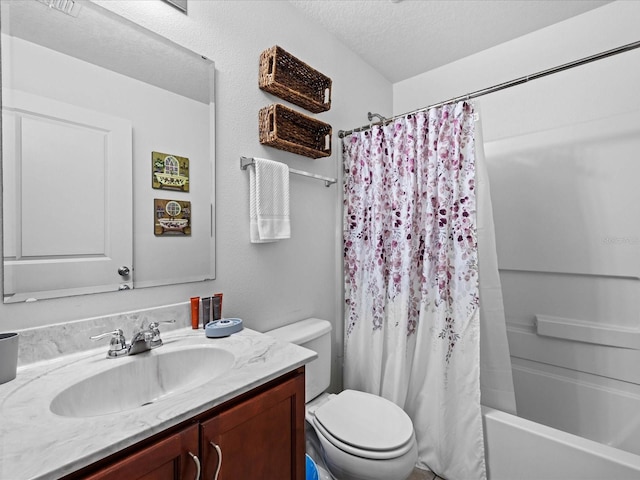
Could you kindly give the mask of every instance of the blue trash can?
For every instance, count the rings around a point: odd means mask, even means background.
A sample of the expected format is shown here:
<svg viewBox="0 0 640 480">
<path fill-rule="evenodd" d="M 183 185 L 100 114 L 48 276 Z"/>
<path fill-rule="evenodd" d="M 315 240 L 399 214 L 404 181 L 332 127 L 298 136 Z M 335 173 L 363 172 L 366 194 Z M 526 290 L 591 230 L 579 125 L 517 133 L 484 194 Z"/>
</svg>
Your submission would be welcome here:
<svg viewBox="0 0 640 480">
<path fill-rule="evenodd" d="M 307 454 L 306 457 L 306 480 L 318 480 L 319 478 L 317 467 L 315 463 L 311 457 Z"/>
</svg>

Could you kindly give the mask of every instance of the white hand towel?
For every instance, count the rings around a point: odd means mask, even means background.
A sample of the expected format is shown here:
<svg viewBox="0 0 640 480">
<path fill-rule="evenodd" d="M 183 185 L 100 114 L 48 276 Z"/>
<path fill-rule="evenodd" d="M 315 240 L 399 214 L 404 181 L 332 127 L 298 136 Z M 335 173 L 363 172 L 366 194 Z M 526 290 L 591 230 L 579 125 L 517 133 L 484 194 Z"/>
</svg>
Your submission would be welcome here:
<svg viewBox="0 0 640 480">
<path fill-rule="evenodd" d="M 282 163 L 264 159 L 254 158 L 254 168 L 250 170 L 250 239 L 252 243 L 263 243 L 290 238 L 289 180 L 289 170 L 287 165 Z"/>
</svg>

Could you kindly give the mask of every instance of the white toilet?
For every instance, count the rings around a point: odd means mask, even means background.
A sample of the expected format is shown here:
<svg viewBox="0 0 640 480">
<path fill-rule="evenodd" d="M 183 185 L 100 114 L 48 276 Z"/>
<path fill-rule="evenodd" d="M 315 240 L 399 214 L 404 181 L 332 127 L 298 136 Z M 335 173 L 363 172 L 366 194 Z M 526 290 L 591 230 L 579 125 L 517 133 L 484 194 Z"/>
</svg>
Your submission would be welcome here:
<svg viewBox="0 0 640 480">
<path fill-rule="evenodd" d="M 320 465 L 324 464 L 335 480 L 405 480 L 410 476 L 417 461 L 417 446 L 412 422 L 406 413 L 392 402 L 376 395 L 352 390 L 346 390 L 336 395 L 324 393 L 330 382 L 331 354 L 331 324 L 325 320 L 311 318 L 265 333 L 281 340 L 296 344 L 317 352 L 318 358 L 306 366 L 306 411 L 307 427 L 311 425 L 313 429 L 307 428 L 307 438 L 317 437 L 321 446 L 320 451 L 322 459 L 314 458 Z M 313 457 L 315 452 L 308 452 Z"/>
</svg>

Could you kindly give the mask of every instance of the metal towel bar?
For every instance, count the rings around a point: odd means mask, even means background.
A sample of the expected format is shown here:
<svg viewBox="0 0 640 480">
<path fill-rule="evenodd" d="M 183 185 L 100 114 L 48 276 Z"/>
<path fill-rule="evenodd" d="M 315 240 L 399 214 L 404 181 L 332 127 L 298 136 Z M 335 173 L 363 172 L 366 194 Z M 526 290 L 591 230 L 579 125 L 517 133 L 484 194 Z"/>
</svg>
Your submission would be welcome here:
<svg viewBox="0 0 640 480">
<path fill-rule="evenodd" d="M 289 172 L 297 175 L 304 176 L 323 181 L 325 182 L 325 186 L 328 187 L 336 183 L 337 183 L 337 179 L 323 176 L 308 172 L 300 170 L 289 168 Z M 254 165 L 254 158 L 250 157 L 246 157 L 242 156 L 240 159 L 240 168 L 245 171 L 249 165 Z"/>
</svg>

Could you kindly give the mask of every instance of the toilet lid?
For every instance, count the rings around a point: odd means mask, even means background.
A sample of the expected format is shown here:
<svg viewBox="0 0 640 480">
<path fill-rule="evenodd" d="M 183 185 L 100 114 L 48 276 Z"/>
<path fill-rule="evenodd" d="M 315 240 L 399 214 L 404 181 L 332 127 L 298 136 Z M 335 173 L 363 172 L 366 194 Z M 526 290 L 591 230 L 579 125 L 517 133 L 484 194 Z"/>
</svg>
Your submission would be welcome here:
<svg viewBox="0 0 640 480">
<path fill-rule="evenodd" d="M 376 451 L 380 452 L 400 449 L 411 441 L 413 437 L 413 428 L 411 420 L 403 410 L 392 402 L 381 397 L 367 393 L 351 390 L 345 390 L 318 408 L 315 412 L 316 421 L 333 437 L 341 442 L 361 450 Z"/>
</svg>

